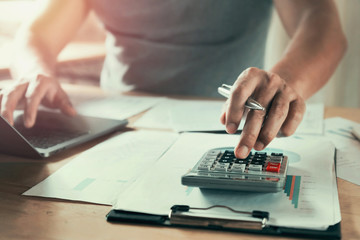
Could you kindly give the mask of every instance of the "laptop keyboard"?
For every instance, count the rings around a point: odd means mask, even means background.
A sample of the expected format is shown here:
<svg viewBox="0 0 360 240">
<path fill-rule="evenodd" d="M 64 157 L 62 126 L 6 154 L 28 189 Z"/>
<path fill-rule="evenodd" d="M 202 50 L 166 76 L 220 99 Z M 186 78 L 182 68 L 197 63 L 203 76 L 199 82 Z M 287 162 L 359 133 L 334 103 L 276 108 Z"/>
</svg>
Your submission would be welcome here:
<svg viewBox="0 0 360 240">
<path fill-rule="evenodd" d="M 80 131 L 73 131 L 71 132 L 60 129 L 56 130 L 52 129 L 51 130 L 47 129 L 33 128 L 28 129 L 24 127 L 24 128 L 21 129 L 17 129 L 32 146 L 36 148 L 41 148 L 45 149 L 64 142 L 81 136 L 87 133 L 88 132 Z"/>
</svg>

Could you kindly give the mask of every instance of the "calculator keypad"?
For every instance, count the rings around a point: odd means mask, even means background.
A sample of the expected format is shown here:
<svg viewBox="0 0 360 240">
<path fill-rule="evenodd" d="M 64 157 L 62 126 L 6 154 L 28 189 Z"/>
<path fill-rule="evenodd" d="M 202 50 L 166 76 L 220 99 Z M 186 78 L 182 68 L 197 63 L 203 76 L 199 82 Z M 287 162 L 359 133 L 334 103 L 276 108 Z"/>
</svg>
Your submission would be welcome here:
<svg viewBox="0 0 360 240">
<path fill-rule="evenodd" d="M 222 152 L 218 150 L 212 150 L 207 153 L 198 166 L 197 170 L 201 171 L 239 173 L 251 173 L 258 174 L 264 172 L 279 173 L 281 168 L 282 161 L 284 157 L 282 153 L 271 153 L 270 155 L 265 152 L 251 152 L 246 158 L 242 159 L 236 158 L 233 151 L 225 150 L 227 151 Z"/>
</svg>

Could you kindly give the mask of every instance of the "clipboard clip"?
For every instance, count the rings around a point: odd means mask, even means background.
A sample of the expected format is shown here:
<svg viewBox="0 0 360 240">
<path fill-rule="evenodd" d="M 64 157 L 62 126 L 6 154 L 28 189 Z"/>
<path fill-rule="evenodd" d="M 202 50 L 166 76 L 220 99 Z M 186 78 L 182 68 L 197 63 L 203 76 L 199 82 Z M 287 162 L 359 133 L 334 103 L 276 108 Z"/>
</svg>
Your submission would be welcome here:
<svg viewBox="0 0 360 240">
<path fill-rule="evenodd" d="M 269 212 L 255 210 L 251 212 L 243 211 L 238 211 L 226 206 L 220 205 L 216 205 L 206 208 L 198 208 L 192 207 L 185 205 L 173 205 L 168 216 L 170 221 L 171 225 L 178 225 L 197 226 L 204 227 L 222 229 L 220 228 L 239 229 L 244 229 L 261 230 L 266 226 L 269 219 Z M 231 218 L 211 217 L 197 216 L 190 212 L 193 211 L 206 211 L 214 208 L 223 208 L 228 210 L 236 214 L 242 215 L 242 217 L 247 219 Z"/>
</svg>

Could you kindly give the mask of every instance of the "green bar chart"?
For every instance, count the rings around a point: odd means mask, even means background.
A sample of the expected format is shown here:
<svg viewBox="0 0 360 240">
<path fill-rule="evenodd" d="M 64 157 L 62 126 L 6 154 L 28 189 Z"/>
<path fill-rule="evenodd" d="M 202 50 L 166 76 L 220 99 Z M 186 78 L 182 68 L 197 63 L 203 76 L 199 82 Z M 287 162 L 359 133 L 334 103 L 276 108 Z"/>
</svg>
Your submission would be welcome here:
<svg viewBox="0 0 360 240">
<path fill-rule="evenodd" d="M 284 191 L 291 202 L 294 206 L 294 208 L 298 208 L 299 198 L 300 187 L 301 181 L 301 176 L 287 175 L 285 184 Z"/>
</svg>

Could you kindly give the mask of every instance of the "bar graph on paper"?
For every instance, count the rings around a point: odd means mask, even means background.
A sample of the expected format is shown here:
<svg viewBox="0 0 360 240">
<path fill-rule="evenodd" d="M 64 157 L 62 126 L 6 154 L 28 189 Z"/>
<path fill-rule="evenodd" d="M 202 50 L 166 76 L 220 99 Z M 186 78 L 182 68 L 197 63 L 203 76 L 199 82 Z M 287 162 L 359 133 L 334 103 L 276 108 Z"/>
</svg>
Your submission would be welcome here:
<svg viewBox="0 0 360 240">
<path fill-rule="evenodd" d="M 284 188 L 284 192 L 294 206 L 294 208 L 298 208 L 298 207 L 300 192 L 301 176 L 289 175 L 287 175 L 286 180 L 286 182 Z"/>
</svg>

